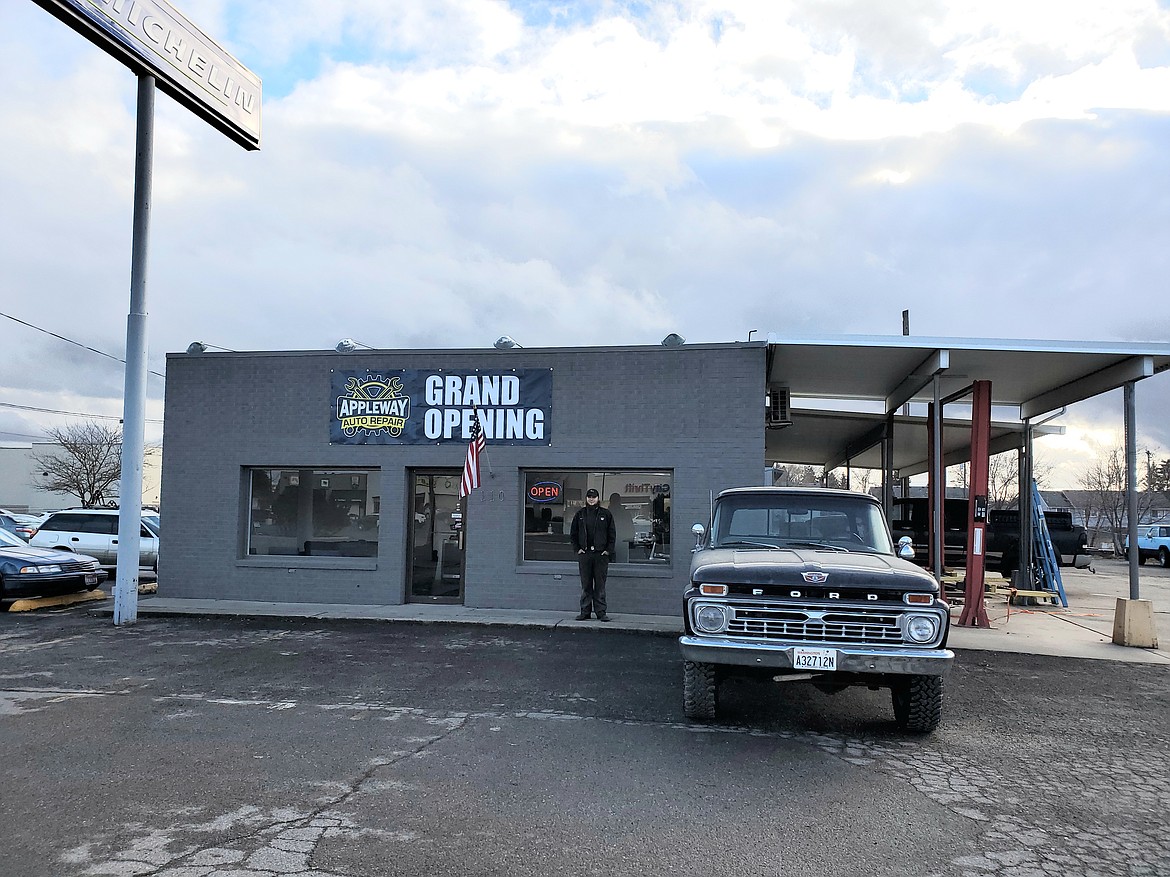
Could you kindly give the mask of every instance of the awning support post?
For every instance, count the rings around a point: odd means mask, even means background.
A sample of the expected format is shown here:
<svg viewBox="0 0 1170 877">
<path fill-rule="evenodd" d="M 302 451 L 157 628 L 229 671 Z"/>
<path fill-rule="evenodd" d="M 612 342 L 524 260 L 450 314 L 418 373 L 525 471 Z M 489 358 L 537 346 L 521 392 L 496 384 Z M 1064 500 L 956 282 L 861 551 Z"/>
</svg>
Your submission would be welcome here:
<svg viewBox="0 0 1170 877">
<path fill-rule="evenodd" d="M 1129 381 L 1123 387 L 1125 458 L 1126 472 L 1126 498 L 1127 520 L 1129 579 L 1129 591 L 1131 601 L 1140 599 L 1137 541 L 1139 519 L 1137 487 L 1136 412 L 1135 390 L 1137 382 Z"/>
</svg>

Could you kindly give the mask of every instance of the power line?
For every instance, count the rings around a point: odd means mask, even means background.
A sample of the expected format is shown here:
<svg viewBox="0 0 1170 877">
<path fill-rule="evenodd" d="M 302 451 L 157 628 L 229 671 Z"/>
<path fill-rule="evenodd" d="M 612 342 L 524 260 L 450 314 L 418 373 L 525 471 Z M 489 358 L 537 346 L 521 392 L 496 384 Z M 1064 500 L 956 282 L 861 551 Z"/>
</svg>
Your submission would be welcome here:
<svg viewBox="0 0 1170 877">
<path fill-rule="evenodd" d="M 27 322 L 6 313 L 0 312 L 0 315 L 8 319 L 86 350 L 121 363 L 125 364 L 125 360 L 108 353 L 89 346 L 51 331 Z M 164 374 L 153 370 L 149 370 L 150 374 L 165 378 Z"/>
<path fill-rule="evenodd" d="M 41 413 L 84 417 L 92 419 L 115 420 L 121 421 L 122 417 L 113 415 L 104 415 L 53 409 L 22 405 L 6 402 L 0 402 L 0 407 L 10 408 Z M 144 422 L 153 423 L 162 423 L 162 420 L 156 420 L 148 419 Z"/>
<path fill-rule="evenodd" d="M 53 443 L 50 436 L 44 435 L 34 435 L 11 432 L 0 430 L 0 437 L 7 436 L 14 436 L 20 438 L 30 439 L 39 443 Z M 162 448 L 162 443 L 146 441 L 145 446 L 149 448 Z"/>
</svg>

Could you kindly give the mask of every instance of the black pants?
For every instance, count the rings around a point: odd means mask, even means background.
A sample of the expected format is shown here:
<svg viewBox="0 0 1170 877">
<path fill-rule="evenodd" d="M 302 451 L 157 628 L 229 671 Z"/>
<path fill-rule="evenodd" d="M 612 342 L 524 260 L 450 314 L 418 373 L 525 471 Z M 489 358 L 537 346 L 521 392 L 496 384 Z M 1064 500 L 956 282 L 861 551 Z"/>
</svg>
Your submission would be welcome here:
<svg viewBox="0 0 1170 877">
<path fill-rule="evenodd" d="M 607 614 L 607 609 L 605 588 L 609 562 L 608 556 L 596 551 L 588 551 L 583 554 L 578 554 L 578 559 L 582 590 L 580 614 L 587 615 L 594 611 L 599 618 Z"/>
</svg>

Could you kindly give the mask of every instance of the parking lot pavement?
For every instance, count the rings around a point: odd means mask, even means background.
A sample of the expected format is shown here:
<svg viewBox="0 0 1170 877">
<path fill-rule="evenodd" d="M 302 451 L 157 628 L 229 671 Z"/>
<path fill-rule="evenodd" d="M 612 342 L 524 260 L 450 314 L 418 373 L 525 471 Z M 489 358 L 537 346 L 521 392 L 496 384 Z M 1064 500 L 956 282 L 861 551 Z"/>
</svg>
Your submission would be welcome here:
<svg viewBox="0 0 1170 877">
<path fill-rule="evenodd" d="M 347 877 L 390 874 L 654 874 L 867 875 L 1035 877 L 1039 875 L 1164 875 L 1170 872 L 1165 816 L 1170 804 L 1170 669 L 1164 666 L 962 650 L 950 681 L 944 725 L 928 738 L 907 738 L 895 730 L 886 693 L 852 690 L 830 697 L 800 686 L 737 682 L 725 685 L 719 724 L 693 726 L 681 716 L 681 661 L 673 637 L 625 631 L 194 617 L 146 618 L 120 629 L 79 609 L 0 616 L 0 819 L 6 827 L 0 874 L 192 877 Z"/>
</svg>

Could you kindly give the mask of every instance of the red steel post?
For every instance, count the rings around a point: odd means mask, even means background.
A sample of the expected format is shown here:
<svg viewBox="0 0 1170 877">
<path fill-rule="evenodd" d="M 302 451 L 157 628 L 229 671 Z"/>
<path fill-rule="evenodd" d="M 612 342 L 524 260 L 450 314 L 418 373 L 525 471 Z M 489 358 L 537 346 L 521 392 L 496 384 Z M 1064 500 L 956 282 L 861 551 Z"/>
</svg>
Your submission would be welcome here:
<svg viewBox="0 0 1170 877">
<path fill-rule="evenodd" d="M 985 561 L 989 471 L 989 452 L 991 405 L 991 382 L 977 380 L 972 383 L 972 398 L 968 504 L 966 568 L 964 607 L 958 622 L 959 626 L 990 627 L 985 600 Z"/>
</svg>

